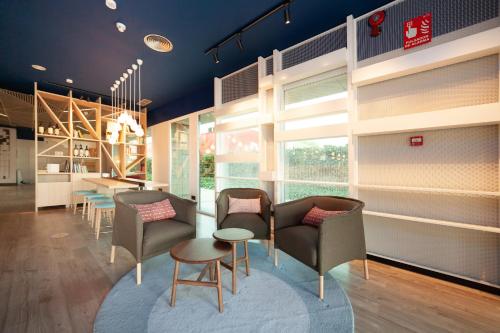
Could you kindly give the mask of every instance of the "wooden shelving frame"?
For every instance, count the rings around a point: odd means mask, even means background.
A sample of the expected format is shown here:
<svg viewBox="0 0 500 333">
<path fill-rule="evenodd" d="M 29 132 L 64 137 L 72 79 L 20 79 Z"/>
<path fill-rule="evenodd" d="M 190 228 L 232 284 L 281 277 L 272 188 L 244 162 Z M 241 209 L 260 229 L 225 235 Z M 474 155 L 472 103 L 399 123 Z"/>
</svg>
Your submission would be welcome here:
<svg viewBox="0 0 500 333">
<path fill-rule="evenodd" d="M 101 97 L 95 101 L 90 101 L 74 98 L 71 90 L 66 96 L 39 90 L 36 81 L 34 87 L 34 122 L 36 127 L 35 142 L 35 164 L 38 170 L 35 175 L 36 193 L 35 201 L 36 211 L 40 207 L 60 205 L 69 205 L 72 191 L 87 188 L 88 184 L 80 180 L 85 177 L 98 177 L 109 170 L 103 170 L 106 163 L 118 178 L 136 177 L 142 179 L 146 178 L 146 143 L 145 136 L 138 142 L 127 142 L 127 138 L 134 134 L 127 132 L 126 126 L 121 132 L 120 139 L 114 146 L 118 147 L 118 154 L 113 153 L 113 146 L 106 141 L 106 123 L 111 120 L 112 107 L 101 103 Z M 61 159 L 66 159 L 70 167 L 70 172 L 49 173 L 44 170 L 40 170 L 39 158 L 48 159 L 60 164 Z M 38 134 L 38 125 L 42 118 L 47 122 L 57 125 L 60 130 L 60 135 Z M 94 146 L 96 155 L 88 157 L 73 157 L 73 149 L 75 145 Z M 144 107 L 140 112 L 136 112 L 136 118 L 146 132 L 147 125 L 147 111 Z M 94 166 L 88 173 L 74 172 L 74 163 L 80 163 Z M 47 139 L 51 141 L 50 146 L 42 150 L 39 146 L 39 139 Z M 85 137 L 78 137 L 77 126 L 89 134 Z M 63 152 L 63 156 L 50 154 L 56 148 Z M 129 154 L 131 146 L 136 146 L 133 154 Z M 132 171 L 138 167 L 137 173 Z M 131 156 L 135 158 L 129 162 Z"/>
</svg>

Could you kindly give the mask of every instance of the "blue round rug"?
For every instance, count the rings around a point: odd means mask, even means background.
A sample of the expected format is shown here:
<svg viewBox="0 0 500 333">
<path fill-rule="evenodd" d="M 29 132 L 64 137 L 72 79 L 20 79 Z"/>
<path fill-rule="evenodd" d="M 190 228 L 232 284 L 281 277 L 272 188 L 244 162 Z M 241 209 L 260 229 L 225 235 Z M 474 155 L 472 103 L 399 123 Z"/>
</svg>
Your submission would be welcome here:
<svg viewBox="0 0 500 333">
<path fill-rule="evenodd" d="M 131 332 L 308 332 L 354 332 L 354 322 L 351 304 L 341 287 L 329 274 L 325 275 L 324 288 L 325 298 L 321 302 L 317 296 L 318 274 L 311 269 L 280 251 L 279 267 L 273 266 L 273 258 L 267 256 L 267 249 L 259 243 L 249 243 L 250 265 L 250 276 L 246 277 L 243 261 L 239 266 L 236 296 L 231 293 L 231 272 L 222 268 L 222 278 L 224 313 L 218 313 L 217 289 L 212 288 L 178 285 L 175 308 L 169 306 L 173 271 L 173 261 L 168 253 L 143 262 L 142 285 L 137 286 L 135 282 L 135 268 L 119 280 L 106 297 L 97 314 L 94 326 L 94 332 L 118 333 Z M 181 279 L 196 279 L 204 266 L 181 264 L 179 274 Z M 238 253 L 242 254 L 242 248 L 238 248 Z"/>
</svg>

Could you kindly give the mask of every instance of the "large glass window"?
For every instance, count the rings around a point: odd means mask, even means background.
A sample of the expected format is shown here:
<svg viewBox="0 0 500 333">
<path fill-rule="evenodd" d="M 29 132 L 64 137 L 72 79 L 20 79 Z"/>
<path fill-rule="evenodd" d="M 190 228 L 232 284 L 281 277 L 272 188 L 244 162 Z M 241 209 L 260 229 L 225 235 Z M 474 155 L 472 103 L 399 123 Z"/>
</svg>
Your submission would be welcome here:
<svg viewBox="0 0 500 333">
<path fill-rule="evenodd" d="M 185 198 L 190 198 L 189 173 L 190 168 L 189 153 L 189 119 L 187 118 L 171 123 L 171 168 L 170 191 L 176 195 Z"/>
<path fill-rule="evenodd" d="M 348 194 L 348 141 L 347 137 L 342 137 L 338 138 L 334 138 L 294 141 L 290 141 L 283 143 L 283 174 L 282 199 L 285 201 L 293 200 L 308 196 L 317 195 L 337 195 L 344 196 Z"/>
<path fill-rule="evenodd" d="M 249 129 L 227 132 L 219 133 L 218 140 L 219 140 L 218 147 L 219 154 L 227 154 L 250 153 L 255 153 L 259 151 L 259 132 L 257 128 L 253 128 Z"/>
<path fill-rule="evenodd" d="M 199 210 L 204 213 L 213 214 L 215 213 L 215 163 L 214 159 L 215 151 L 215 134 L 214 130 L 215 126 L 215 118 L 213 112 L 202 114 L 199 117 L 199 126 L 198 130 L 199 136 L 199 198 Z"/>
</svg>

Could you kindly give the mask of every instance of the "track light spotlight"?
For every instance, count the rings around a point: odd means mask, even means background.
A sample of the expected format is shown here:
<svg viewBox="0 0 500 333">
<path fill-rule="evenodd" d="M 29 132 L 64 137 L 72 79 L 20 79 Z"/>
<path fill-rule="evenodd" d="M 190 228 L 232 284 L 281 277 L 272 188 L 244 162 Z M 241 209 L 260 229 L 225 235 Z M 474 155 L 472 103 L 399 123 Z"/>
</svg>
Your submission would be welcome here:
<svg viewBox="0 0 500 333">
<path fill-rule="evenodd" d="M 291 20 L 290 17 L 289 6 L 288 4 L 285 8 L 284 13 L 284 23 L 286 24 L 290 24 Z"/>
<path fill-rule="evenodd" d="M 239 51 L 243 51 L 244 50 L 244 46 L 243 46 L 241 33 L 239 34 L 238 35 L 238 36 L 236 40 L 238 48 L 241 50 Z"/>
<path fill-rule="evenodd" d="M 221 61 L 220 60 L 218 56 L 218 49 L 215 49 L 212 54 L 214 62 L 217 64 Z"/>
</svg>

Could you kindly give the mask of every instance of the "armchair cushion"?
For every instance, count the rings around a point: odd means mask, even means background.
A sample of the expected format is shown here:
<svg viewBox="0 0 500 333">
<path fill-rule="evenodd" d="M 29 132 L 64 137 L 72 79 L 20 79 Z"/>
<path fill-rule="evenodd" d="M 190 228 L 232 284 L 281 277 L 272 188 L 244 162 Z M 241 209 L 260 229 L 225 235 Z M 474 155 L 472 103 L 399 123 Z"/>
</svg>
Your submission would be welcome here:
<svg viewBox="0 0 500 333">
<path fill-rule="evenodd" d="M 220 225 L 221 228 L 241 228 L 245 229 L 250 230 L 254 233 L 254 238 L 259 239 L 266 239 L 268 234 L 268 226 L 267 224 L 260 215 L 253 213 L 234 213 L 226 216 Z"/>
<path fill-rule="evenodd" d="M 142 248 L 143 255 L 143 259 L 168 251 L 172 246 L 186 239 L 196 238 L 196 229 L 190 224 L 171 219 L 169 220 L 163 220 L 151 222 L 143 224 L 143 250 Z"/>
<path fill-rule="evenodd" d="M 242 213 L 254 213 L 259 214 L 261 213 L 260 196 L 254 199 L 246 199 L 234 198 L 228 195 L 229 204 L 229 208 L 227 214 Z"/>
<path fill-rule="evenodd" d="M 302 222 L 303 224 L 307 224 L 315 226 L 322 224 L 325 218 L 338 215 L 344 214 L 347 212 L 345 211 L 334 210 L 332 211 L 324 210 L 316 206 L 314 206 L 306 215 L 303 219 Z"/>
<path fill-rule="evenodd" d="M 144 222 L 150 222 L 154 221 L 165 220 L 173 218 L 176 216 L 176 212 L 171 204 L 169 199 L 164 199 L 164 200 L 147 204 L 131 204 L 131 206 L 137 209 L 138 213 Z"/>
<path fill-rule="evenodd" d="M 306 225 L 300 225 L 288 227 L 275 231 L 275 237 L 276 241 L 279 245 L 279 249 L 312 268 L 316 270 L 318 263 L 318 252 L 319 230 L 317 227 Z"/>
</svg>

